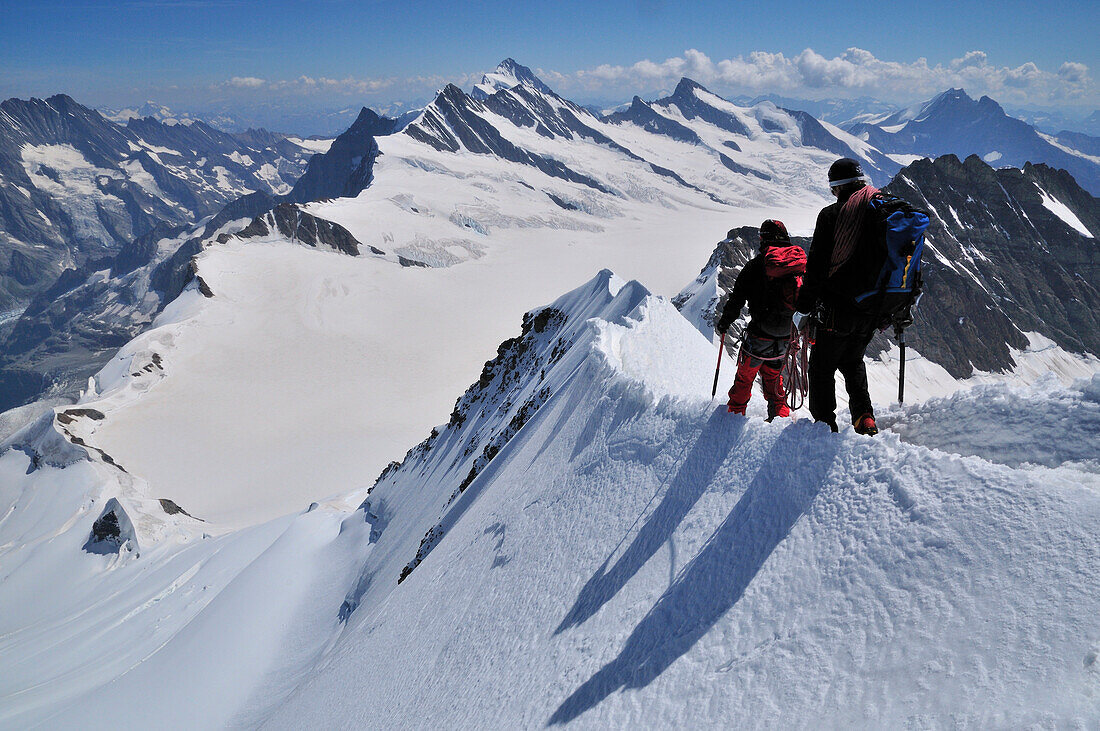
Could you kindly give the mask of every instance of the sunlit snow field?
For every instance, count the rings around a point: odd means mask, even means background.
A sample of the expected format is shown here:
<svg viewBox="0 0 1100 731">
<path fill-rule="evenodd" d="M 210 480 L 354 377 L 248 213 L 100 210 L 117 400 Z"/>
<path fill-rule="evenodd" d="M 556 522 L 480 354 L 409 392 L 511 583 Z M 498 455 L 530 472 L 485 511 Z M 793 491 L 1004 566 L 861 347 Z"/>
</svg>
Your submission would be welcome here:
<svg viewBox="0 0 1100 731">
<path fill-rule="evenodd" d="M 717 400 L 709 397 L 717 349 L 699 306 L 716 295 L 713 275 L 692 284 L 726 230 L 780 217 L 794 234 L 808 235 L 827 194 L 820 177 L 833 154 L 799 146 L 798 129 L 772 105 L 730 109 L 750 131 L 736 159 L 775 174 L 766 186 L 715 163 L 723 135 L 700 123 L 698 147 L 602 122 L 601 132 L 650 160 L 683 159 L 689 183 L 724 191 L 724 203 L 599 146 L 552 139 L 497 120 L 505 138 L 618 186 L 613 196 L 486 155 L 438 152 L 401 134 L 383 138 L 373 184 L 358 196 L 308 204 L 307 213 L 343 225 L 364 247 L 360 258 L 306 247 L 277 235 L 210 245 L 195 262 L 213 298 L 193 283 L 93 378 L 76 407 L 50 402 L 0 418 L 15 447 L 0 454 L 0 727 L 525 727 L 573 723 L 587 728 L 725 726 L 737 718 L 768 726 L 1073 726 L 1096 721 L 1100 643 L 1094 620 L 1100 610 L 1100 387 L 1100 360 L 1069 354 L 1035 333 L 1012 371 L 958 381 L 911 349 L 907 354 L 907 404 L 895 405 L 899 350 L 891 348 L 867 368 L 884 433 L 872 440 L 796 418 L 768 423 L 759 393 L 745 418 L 727 415 L 721 394 L 732 382 L 735 364 L 725 359 Z M 117 506 L 123 545 L 116 554 L 89 540 L 95 518 Z M 681 315 L 668 301 L 688 285 L 699 297 Z"/>
</svg>

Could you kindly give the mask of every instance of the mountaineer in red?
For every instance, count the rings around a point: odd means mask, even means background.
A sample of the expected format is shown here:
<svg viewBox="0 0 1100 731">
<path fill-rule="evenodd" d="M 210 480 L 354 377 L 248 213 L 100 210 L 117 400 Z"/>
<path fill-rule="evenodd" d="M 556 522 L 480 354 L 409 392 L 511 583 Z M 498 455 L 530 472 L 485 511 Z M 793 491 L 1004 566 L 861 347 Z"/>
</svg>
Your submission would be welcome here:
<svg viewBox="0 0 1100 731">
<path fill-rule="evenodd" d="M 760 227 L 760 243 L 759 254 L 747 262 L 739 274 L 716 326 L 719 334 L 723 334 L 737 318 L 747 302 L 751 319 L 742 338 L 735 381 L 729 392 L 728 412 L 744 415 L 756 376 L 760 372 L 764 394 L 768 402 L 768 422 L 777 417 L 787 417 L 790 413 L 781 373 L 791 334 L 791 319 L 802 278 L 806 268 L 806 252 L 793 244 L 782 221 L 768 219 Z"/>
</svg>

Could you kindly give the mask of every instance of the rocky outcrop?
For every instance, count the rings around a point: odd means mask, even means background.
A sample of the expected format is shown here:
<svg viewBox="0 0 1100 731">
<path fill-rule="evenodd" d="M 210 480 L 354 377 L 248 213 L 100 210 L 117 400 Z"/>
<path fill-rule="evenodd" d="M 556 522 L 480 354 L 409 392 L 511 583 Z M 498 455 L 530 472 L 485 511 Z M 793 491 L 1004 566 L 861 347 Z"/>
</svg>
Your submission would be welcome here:
<svg viewBox="0 0 1100 731">
<path fill-rule="evenodd" d="M 392 134 L 397 128 L 396 120 L 383 117 L 364 107 L 351 127 L 336 138 L 329 150 L 312 158 L 306 170 L 286 198 L 287 201 L 301 203 L 339 197 L 353 197 L 366 188 L 373 178 L 373 165 L 379 154 L 375 137 Z"/>
<path fill-rule="evenodd" d="M 359 254 L 360 243 L 343 227 L 333 222 L 313 216 L 305 212 L 297 205 L 290 203 L 281 203 L 269 212 L 257 217 L 245 228 L 235 235 L 243 239 L 266 236 L 277 233 L 291 240 L 298 241 L 310 247 L 326 248 L 354 256 Z M 381 253 L 376 249 L 372 249 L 376 253 Z"/>
<path fill-rule="evenodd" d="M 118 554 L 123 551 L 132 552 L 138 550 L 137 537 L 132 521 L 116 498 L 111 498 L 107 502 L 102 512 L 93 524 L 89 537 L 83 546 L 84 551 L 97 554 Z"/>
<path fill-rule="evenodd" d="M 997 372 L 1013 366 L 1008 347 L 1021 348 L 1028 344 L 1021 332 L 1039 332 L 1071 352 L 1100 353 L 1100 252 L 1093 237 L 1100 236 L 1100 202 L 1082 189 L 1068 172 L 1041 165 L 994 169 L 974 155 L 963 161 L 952 155 L 914 162 L 886 189 L 931 212 L 933 223 L 928 236 L 932 248 L 924 257 L 925 294 L 908 341 L 922 354 L 945 366 L 956 377 L 969 375 L 972 368 Z M 1053 210 L 1067 211 L 1092 234 L 1086 236 Z"/>
</svg>

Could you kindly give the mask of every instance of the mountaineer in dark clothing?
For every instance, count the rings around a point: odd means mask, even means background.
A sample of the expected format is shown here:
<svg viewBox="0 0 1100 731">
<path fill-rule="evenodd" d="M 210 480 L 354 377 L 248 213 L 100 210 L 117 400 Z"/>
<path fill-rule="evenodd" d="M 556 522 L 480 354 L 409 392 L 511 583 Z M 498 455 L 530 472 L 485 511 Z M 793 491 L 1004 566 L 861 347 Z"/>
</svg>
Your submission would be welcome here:
<svg viewBox="0 0 1100 731">
<path fill-rule="evenodd" d="M 869 279 L 873 282 L 883 263 L 883 256 L 851 256 L 856 251 L 873 251 L 876 247 L 863 245 L 862 238 L 875 235 L 872 227 L 862 225 L 868 201 L 877 190 L 869 185 L 858 161 L 843 157 L 831 166 L 828 174 L 830 187 L 838 201 L 822 209 L 818 217 L 809 254 L 805 279 L 797 299 L 796 328 L 805 329 L 816 314 L 816 337 L 809 361 L 809 408 L 814 420 L 828 423 L 834 432 L 838 430 L 836 419 L 835 374 L 839 370 L 844 379 L 853 425 L 857 433 L 873 435 L 878 431 L 869 392 L 864 355 L 878 324 L 875 317 L 859 310 L 855 305 L 855 298 Z"/>
<path fill-rule="evenodd" d="M 751 395 L 752 386 L 758 372 L 761 376 L 763 390 L 768 403 L 768 419 L 790 416 L 781 372 L 791 333 L 791 318 L 806 262 L 805 252 L 799 246 L 793 246 L 783 222 L 768 219 L 760 227 L 760 253 L 744 265 L 737 279 L 716 326 L 719 334 L 724 333 L 737 318 L 747 301 L 751 319 L 744 335 L 738 355 L 737 375 L 729 394 L 728 412 L 744 415 Z"/>
</svg>

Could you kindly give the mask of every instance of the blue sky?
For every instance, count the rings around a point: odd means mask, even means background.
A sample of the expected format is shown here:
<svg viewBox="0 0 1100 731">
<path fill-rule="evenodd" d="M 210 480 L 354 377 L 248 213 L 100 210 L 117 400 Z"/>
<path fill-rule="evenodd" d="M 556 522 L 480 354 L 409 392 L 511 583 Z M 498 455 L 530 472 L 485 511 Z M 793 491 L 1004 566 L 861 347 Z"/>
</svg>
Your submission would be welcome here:
<svg viewBox="0 0 1100 731">
<path fill-rule="evenodd" d="M 377 104 L 423 99 L 448 80 L 466 86 L 508 55 L 539 71 L 552 87 L 579 101 L 623 99 L 672 86 L 682 73 L 724 93 L 775 93 L 812 98 L 867 95 L 899 102 L 916 101 L 951 85 L 963 86 L 973 94 L 988 93 L 1003 102 L 1083 109 L 1099 107 L 1096 83 L 1100 2 L 949 2 L 945 1 L 836 3 L 791 0 L 763 3 L 729 0 L 680 3 L 651 0 L 465 3 L 437 0 L 419 2 L 328 0 L 309 2 L 230 0 L 0 0 L 4 42 L 0 46 L 0 98 L 67 92 L 86 104 L 123 106 L 148 99 L 182 105 L 283 100 L 308 106 L 357 102 Z"/>
</svg>

